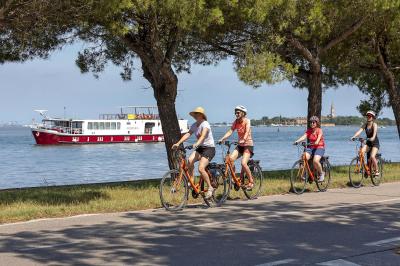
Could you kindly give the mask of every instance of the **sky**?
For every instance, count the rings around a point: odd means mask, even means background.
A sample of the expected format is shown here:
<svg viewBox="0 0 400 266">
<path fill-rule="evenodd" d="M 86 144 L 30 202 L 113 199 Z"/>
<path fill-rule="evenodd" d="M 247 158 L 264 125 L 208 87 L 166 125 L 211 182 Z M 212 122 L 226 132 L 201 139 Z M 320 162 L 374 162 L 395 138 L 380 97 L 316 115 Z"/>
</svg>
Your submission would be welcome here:
<svg viewBox="0 0 400 266">
<path fill-rule="evenodd" d="M 39 109 L 48 109 L 50 117 L 62 116 L 66 106 L 66 115 L 73 118 L 86 119 L 97 118 L 100 113 L 118 113 L 118 106 L 135 105 L 156 105 L 152 90 L 148 82 L 144 79 L 138 61 L 131 81 L 125 82 L 119 77 L 120 69 L 110 64 L 97 80 L 91 73 L 81 74 L 79 69 L 75 64 L 77 52 L 83 48 L 82 44 L 76 44 L 55 52 L 48 60 L 37 59 L 23 63 L 9 63 L 0 65 L 0 123 L 15 121 L 25 124 L 29 123 L 34 117 L 37 121 L 41 117 L 32 110 Z M 193 66 L 190 74 L 182 73 L 178 75 L 178 96 L 176 102 L 177 113 L 180 117 L 190 119 L 188 112 L 198 106 L 204 107 L 206 111 L 210 122 L 219 122 L 230 121 L 234 119 L 233 110 L 236 105 L 243 105 L 247 107 L 250 118 L 256 119 L 265 116 L 271 117 L 280 115 L 288 117 L 306 116 L 307 110 L 307 91 L 294 88 L 287 82 L 283 82 L 273 85 L 264 85 L 256 89 L 241 82 L 237 77 L 230 60 L 221 62 L 216 66 Z M 359 115 L 356 107 L 362 99 L 367 98 L 355 87 L 344 86 L 338 89 L 330 89 L 324 93 L 322 114 L 327 115 L 333 102 L 337 115 Z M 392 109 L 384 109 L 381 117 L 393 118 Z"/>
</svg>

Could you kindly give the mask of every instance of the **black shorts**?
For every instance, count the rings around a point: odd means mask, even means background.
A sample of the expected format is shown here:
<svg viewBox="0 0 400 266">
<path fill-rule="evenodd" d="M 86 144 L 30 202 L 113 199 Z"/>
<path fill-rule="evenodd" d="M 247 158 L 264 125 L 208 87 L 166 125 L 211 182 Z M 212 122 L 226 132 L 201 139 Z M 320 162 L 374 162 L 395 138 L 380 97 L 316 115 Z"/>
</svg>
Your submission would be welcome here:
<svg viewBox="0 0 400 266">
<path fill-rule="evenodd" d="M 370 149 L 374 147 L 376 147 L 378 149 L 380 148 L 380 144 L 379 141 L 373 141 L 375 142 L 367 141 L 366 144 Z"/>
<path fill-rule="evenodd" d="M 200 156 L 205 158 L 209 160 L 210 162 L 214 157 L 216 152 L 215 147 L 203 147 L 201 146 L 196 148 L 196 153 L 197 151 L 200 155 Z"/>
<path fill-rule="evenodd" d="M 239 156 L 242 156 L 245 151 L 248 150 L 250 153 L 250 157 L 253 157 L 254 153 L 254 146 L 241 146 L 239 144 L 236 148 L 237 152 L 238 150 Z"/>
</svg>

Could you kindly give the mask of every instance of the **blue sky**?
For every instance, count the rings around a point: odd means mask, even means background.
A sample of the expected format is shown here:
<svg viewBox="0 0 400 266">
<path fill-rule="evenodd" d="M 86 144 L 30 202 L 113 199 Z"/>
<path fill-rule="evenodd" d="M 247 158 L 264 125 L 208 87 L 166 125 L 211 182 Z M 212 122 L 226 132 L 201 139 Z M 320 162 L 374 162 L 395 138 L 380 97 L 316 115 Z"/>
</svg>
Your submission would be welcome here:
<svg viewBox="0 0 400 266">
<path fill-rule="evenodd" d="M 0 103 L 0 122 L 17 121 L 23 123 L 29 123 L 32 118 L 40 119 L 32 110 L 37 109 L 48 109 L 51 116 L 63 115 L 63 107 L 66 106 L 67 115 L 76 118 L 97 118 L 99 113 L 119 112 L 117 106 L 130 105 L 155 105 L 153 93 L 147 81 L 143 78 L 139 62 L 133 75 L 133 80 L 128 82 L 122 81 L 119 74 L 119 69 L 112 65 L 108 66 L 105 72 L 101 74 L 99 79 L 95 79 L 92 74 L 81 74 L 75 63 L 77 52 L 83 45 L 78 44 L 56 52 L 47 60 L 36 60 L 23 63 L 11 63 L 0 65 L 1 94 Z M 179 116 L 189 118 L 187 113 L 196 106 L 204 106 L 211 122 L 231 121 L 233 117 L 233 107 L 239 104 L 245 105 L 249 109 L 249 118 L 260 118 L 264 116 L 305 116 L 307 109 L 307 91 L 293 88 L 287 81 L 274 85 L 265 85 L 256 89 L 246 85 L 238 79 L 230 61 L 224 61 L 216 66 L 193 66 L 191 74 L 183 73 L 179 75 L 178 96 L 176 103 Z M 354 87 L 345 86 L 335 90 L 331 89 L 323 94 L 323 114 L 327 114 L 333 101 L 338 115 L 358 115 L 356 108 L 360 100 L 366 98 Z M 392 109 L 385 109 L 382 116 L 393 118 Z"/>
</svg>

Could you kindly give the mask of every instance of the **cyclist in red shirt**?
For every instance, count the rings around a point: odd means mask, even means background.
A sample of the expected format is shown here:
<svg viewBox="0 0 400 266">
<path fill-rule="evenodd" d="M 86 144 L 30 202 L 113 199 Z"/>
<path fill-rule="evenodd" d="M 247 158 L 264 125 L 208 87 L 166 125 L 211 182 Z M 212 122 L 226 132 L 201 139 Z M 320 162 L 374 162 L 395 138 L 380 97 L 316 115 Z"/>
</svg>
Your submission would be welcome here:
<svg viewBox="0 0 400 266">
<path fill-rule="evenodd" d="M 238 145 L 234 151 L 230 154 L 230 159 L 233 163 L 237 159 L 242 156 L 241 164 L 242 168 L 241 174 L 243 174 L 243 170 L 249 178 L 249 184 L 245 187 L 249 190 L 254 187 L 254 180 L 252 174 L 248 165 L 247 164 L 250 159 L 254 154 L 254 146 L 252 138 L 251 129 L 251 125 L 250 120 L 246 117 L 247 113 L 247 110 L 244 106 L 240 105 L 235 107 L 235 114 L 236 118 L 231 127 L 226 133 L 219 141 L 219 144 L 223 142 L 231 136 L 236 129 L 238 136 Z"/>
<path fill-rule="evenodd" d="M 313 159 L 314 168 L 316 169 L 319 175 L 319 183 L 324 181 L 325 174 L 322 169 L 320 161 L 323 156 L 325 152 L 325 143 L 322 129 L 320 127 L 320 122 L 318 116 L 312 116 L 310 119 L 310 128 L 307 129 L 303 136 L 296 140 L 294 144 L 296 145 L 300 142 L 307 140 L 308 144 L 309 144 L 306 149 L 305 154 L 307 160 Z"/>
</svg>

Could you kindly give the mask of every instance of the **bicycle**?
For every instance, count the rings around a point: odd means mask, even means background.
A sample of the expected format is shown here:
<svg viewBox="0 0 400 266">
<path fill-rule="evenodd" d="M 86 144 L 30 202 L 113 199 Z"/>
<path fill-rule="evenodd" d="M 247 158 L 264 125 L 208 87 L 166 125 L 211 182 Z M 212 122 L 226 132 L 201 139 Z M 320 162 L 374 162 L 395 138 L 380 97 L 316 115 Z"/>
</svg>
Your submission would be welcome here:
<svg viewBox="0 0 400 266">
<path fill-rule="evenodd" d="M 253 181 L 254 185 L 252 189 L 247 189 L 247 185 L 249 184 L 249 178 L 242 168 L 240 176 L 236 176 L 235 168 L 234 163 L 230 159 L 230 150 L 232 145 L 238 145 L 238 142 L 232 142 L 226 141 L 223 143 L 218 143 L 219 145 L 223 145 L 227 147 L 226 152 L 222 151 L 224 163 L 218 165 L 223 172 L 224 179 L 227 180 L 228 186 L 228 190 L 225 199 L 229 196 L 231 187 L 238 191 L 242 189 L 246 197 L 251 200 L 256 198 L 260 195 L 262 185 L 263 177 L 262 169 L 260 165 L 260 161 L 251 159 L 249 160 L 248 165 L 253 176 Z"/>
<path fill-rule="evenodd" d="M 372 168 L 372 161 L 370 160 L 366 161 L 364 151 L 363 153 L 363 148 L 366 144 L 366 141 L 362 138 L 354 138 L 353 141 L 357 141 L 361 144 L 356 143 L 356 152 L 357 156 L 351 160 L 349 167 L 349 178 L 350 182 L 353 187 L 357 188 L 361 187 L 363 182 L 366 178 L 370 177 L 372 182 L 374 186 L 378 186 L 380 184 L 383 174 L 383 161 L 381 153 L 377 153 L 376 156 L 379 171 L 380 175 L 376 176 Z"/>
<path fill-rule="evenodd" d="M 311 166 L 309 162 L 304 154 L 306 150 L 307 146 L 306 142 L 296 143 L 298 150 L 300 146 L 303 146 L 303 151 L 301 159 L 295 162 L 291 170 L 291 176 L 290 180 L 292 193 L 293 192 L 297 194 L 301 194 L 305 192 L 307 182 L 311 183 L 315 182 L 319 191 L 324 193 L 328 189 L 331 179 L 331 174 L 330 172 L 331 166 L 329 162 L 329 156 L 323 156 L 320 161 L 322 169 L 325 173 L 325 177 L 323 182 L 319 182 L 317 175 L 318 176 L 316 169 L 315 170 L 312 163 Z"/>
<path fill-rule="evenodd" d="M 208 200 L 205 196 L 205 193 L 209 190 L 205 188 L 205 181 L 200 175 L 198 183 L 195 182 L 195 178 L 190 175 L 188 167 L 188 162 L 186 158 L 186 151 L 191 150 L 194 146 L 189 146 L 185 147 L 180 147 L 174 152 L 173 161 L 175 168 L 166 173 L 161 180 L 160 185 L 160 199 L 163 207 L 169 211 L 176 211 L 184 208 L 186 205 L 189 198 L 189 189 L 191 190 L 191 194 L 194 199 L 196 199 L 201 195 L 207 206 L 211 207 L 213 203 L 217 206 L 221 206 L 225 199 L 225 195 L 228 188 L 226 180 L 223 177 L 223 173 L 216 163 L 211 163 L 207 166 L 206 170 L 210 178 L 211 183 L 214 189 L 212 197 Z"/>
</svg>

